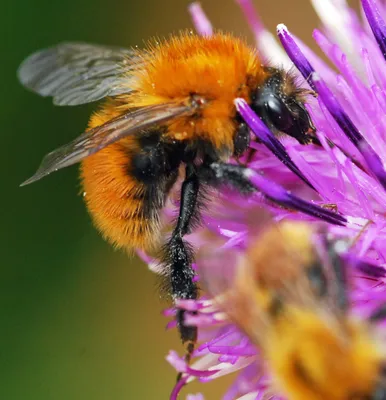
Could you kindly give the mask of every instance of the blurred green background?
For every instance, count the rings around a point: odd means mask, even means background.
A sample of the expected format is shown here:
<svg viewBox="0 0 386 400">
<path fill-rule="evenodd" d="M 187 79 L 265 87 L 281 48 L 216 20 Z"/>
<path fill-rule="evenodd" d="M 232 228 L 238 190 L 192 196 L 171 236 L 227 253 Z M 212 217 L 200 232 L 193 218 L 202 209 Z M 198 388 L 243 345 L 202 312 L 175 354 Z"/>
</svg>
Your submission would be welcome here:
<svg viewBox="0 0 386 400">
<path fill-rule="evenodd" d="M 175 379 L 175 373 L 164 358 L 170 348 L 181 349 L 176 333 L 164 329 L 166 321 L 160 314 L 164 305 L 159 300 L 155 289 L 156 279 L 140 262 L 112 249 L 93 228 L 79 194 L 79 186 L 76 167 L 69 168 L 30 186 L 19 188 L 18 184 L 31 175 L 45 153 L 71 140 L 84 129 L 93 105 L 70 108 L 53 107 L 50 99 L 43 99 L 24 90 L 16 81 L 16 70 L 20 62 L 33 51 L 67 39 L 123 46 L 142 45 L 143 41 L 154 35 L 162 36 L 191 26 L 187 10 L 188 0 L 101 1 L 96 0 L 21 0 L 13 1 L 5 0 L 0 15 L 1 85 L 0 110 L 2 155 L 0 159 L 1 166 L 0 293 L 0 399 L 9 400 L 79 400 L 167 399 Z M 277 23 L 285 22 L 308 43 L 312 43 L 311 30 L 318 22 L 307 0 L 254 1 L 265 22 L 273 30 Z M 232 0 L 204 0 L 203 5 L 216 27 L 252 38 L 238 8 Z M 189 387 L 189 392 L 204 391 L 209 399 L 217 399 L 227 386 L 225 380 L 215 384 Z"/>
</svg>

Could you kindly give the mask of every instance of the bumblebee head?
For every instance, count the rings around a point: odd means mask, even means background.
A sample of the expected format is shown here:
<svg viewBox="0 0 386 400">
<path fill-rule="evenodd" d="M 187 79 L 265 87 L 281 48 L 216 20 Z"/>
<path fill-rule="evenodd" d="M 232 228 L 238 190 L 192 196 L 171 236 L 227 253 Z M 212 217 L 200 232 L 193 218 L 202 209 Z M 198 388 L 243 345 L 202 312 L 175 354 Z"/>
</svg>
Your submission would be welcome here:
<svg viewBox="0 0 386 400">
<path fill-rule="evenodd" d="M 267 68 L 268 76 L 263 85 L 259 86 L 252 95 L 252 102 L 251 107 L 262 119 L 274 134 L 284 133 L 295 138 L 302 144 L 306 144 L 311 142 L 316 130 L 304 105 L 304 94 L 312 92 L 297 87 L 293 77 L 286 72 L 271 68 Z"/>
</svg>

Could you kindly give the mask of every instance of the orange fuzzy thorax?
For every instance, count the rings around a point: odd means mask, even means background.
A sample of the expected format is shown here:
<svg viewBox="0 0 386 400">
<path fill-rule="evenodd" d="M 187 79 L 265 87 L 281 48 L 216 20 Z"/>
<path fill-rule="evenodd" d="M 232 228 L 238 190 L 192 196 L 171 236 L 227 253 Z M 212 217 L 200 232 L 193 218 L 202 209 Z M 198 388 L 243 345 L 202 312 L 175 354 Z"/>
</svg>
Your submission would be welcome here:
<svg viewBox="0 0 386 400">
<path fill-rule="evenodd" d="M 209 37 L 200 37 L 189 34 L 184 34 L 152 48 L 151 56 L 146 53 L 141 53 L 146 65 L 137 72 L 136 92 L 129 100 L 138 106 L 142 106 L 166 102 L 171 99 L 183 99 L 194 93 L 200 95 L 209 101 L 202 111 L 200 118 L 194 120 L 183 118 L 171 123 L 168 135 L 174 140 L 189 140 L 197 138 L 211 141 L 216 148 L 227 147 L 232 151 L 233 147 L 234 126 L 233 119 L 236 113 L 233 101 L 238 96 L 250 101 L 251 87 L 255 88 L 265 80 L 267 74 L 261 65 L 256 53 L 241 40 L 225 34 L 219 34 Z"/>
<path fill-rule="evenodd" d="M 227 159 L 233 151 L 233 139 L 235 132 L 234 118 L 236 113 L 233 101 L 238 96 L 250 101 L 251 90 L 263 82 L 267 75 L 254 51 L 241 40 L 225 34 L 217 34 L 211 37 L 200 37 L 189 34 L 182 34 L 159 44 L 149 46 L 148 50 L 137 52 L 138 66 L 134 66 L 128 81 L 133 92 L 108 101 L 90 120 L 89 129 L 98 126 L 134 107 L 153 105 L 186 98 L 195 93 L 209 100 L 196 118 L 179 118 L 165 124 L 168 129 L 165 135 L 166 140 L 187 141 L 197 139 L 203 139 L 212 143 L 215 148 L 223 150 L 222 156 Z M 95 224 L 107 240 L 119 247 L 130 249 L 139 248 L 148 249 L 157 244 L 160 234 L 160 225 L 159 218 L 148 219 L 141 215 L 145 186 L 130 175 L 127 168 L 134 152 L 139 152 L 138 141 L 132 136 L 117 142 L 82 161 L 81 174 L 86 204 Z"/>
</svg>

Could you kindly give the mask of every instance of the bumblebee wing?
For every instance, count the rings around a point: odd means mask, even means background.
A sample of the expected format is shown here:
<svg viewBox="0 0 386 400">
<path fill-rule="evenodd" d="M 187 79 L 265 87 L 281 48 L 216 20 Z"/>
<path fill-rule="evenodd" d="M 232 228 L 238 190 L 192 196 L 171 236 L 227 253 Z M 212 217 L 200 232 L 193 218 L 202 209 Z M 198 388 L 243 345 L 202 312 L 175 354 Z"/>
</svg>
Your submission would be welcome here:
<svg viewBox="0 0 386 400">
<path fill-rule="evenodd" d="M 55 105 L 77 105 L 92 102 L 105 97 L 131 92 L 133 80 L 131 73 L 143 64 L 143 60 L 135 50 L 131 50 L 104 46 L 92 45 L 84 43 L 63 43 L 56 46 L 39 51 L 28 57 L 20 66 L 18 72 L 18 78 L 25 87 L 43 96 L 52 96 Z"/>
<path fill-rule="evenodd" d="M 30 178 L 21 184 L 23 186 L 39 180 L 52 172 L 66 167 L 76 163 L 115 142 L 123 138 L 141 131 L 153 125 L 162 123 L 180 116 L 188 115 L 194 112 L 195 108 L 189 104 L 183 102 L 179 103 L 167 103 L 145 107 L 126 113 L 99 126 L 85 132 L 71 142 L 51 152 L 44 157 L 40 166 L 35 174 Z"/>
</svg>

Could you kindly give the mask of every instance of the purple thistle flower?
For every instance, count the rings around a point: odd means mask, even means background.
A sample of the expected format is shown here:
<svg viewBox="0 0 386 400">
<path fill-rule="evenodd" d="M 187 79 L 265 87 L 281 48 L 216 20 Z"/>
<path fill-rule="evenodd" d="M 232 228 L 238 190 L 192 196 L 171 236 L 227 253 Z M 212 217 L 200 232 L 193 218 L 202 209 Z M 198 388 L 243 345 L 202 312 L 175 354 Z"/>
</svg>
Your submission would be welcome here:
<svg viewBox="0 0 386 400">
<path fill-rule="evenodd" d="M 386 5 L 380 0 L 361 0 L 365 18 L 362 22 L 344 0 L 339 1 L 328 0 L 312 2 L 324 25 L 322 30 L 315 30 L 314 39 L 339 72 L 331 68 L 282 25 L 278 25 L 278 35 L 285 52 L 264 27 L 254 10 L 250 0 L 237 0 L 255 35 L 257 47 L 263 59 L 289 68 L 293 62 L 305 80 L 304 86 L 313 89 L 318 95 L 318 99 L 311 99 L 307 107 L 316 128 L 316 134 L 322 146 L 303 146 L 289 137 L 278 140 L 242 99 L 235 99 L 237 110 L 260 141 L 251 143 L 251 147 L 257 150 L 248 164 L 245 176 L 258 190 L 258 194 L 244 198 L 230 190 L 221 191 L 213 202 L 210 213 L 203 213 L 203 228 L 190 235 L 189 240 L 199 249 L 196 266 L 198 271 L 211 267 L 215 271 L 225 259 L 220 253 L 243 252 L 254 228 L 258 230 L 264 222 L 255 218 L 262 206 L 272 214 L 275 222 L 283 219 L 306 220 L 312 225 L 324 221 L 327 238 L 346 244 L 341 252 L 354 283 L 349 297 L 353 314 L 363 318 L 371 316 L 374 309 L 386 300 L 385 280 L 386 276 L 386 130 Z M 192 365 L 187 365 L 183 357 L 172 350 L 166 359 L 182 376 L 170 398 L 176 399 L 184 385 L 196 379 L 204 383 L 238 371 L 238 375 L 224 396 L 224 400 L 241 399 L 282 399 L 272 386 L 272 378 L 259 351 L 229 318 L 209 297 L 198 300 L 182 300 L 176 305 L 189 311 L 185 323 L 199 327 L 199 345 L 193 356 Z M 204 35 L 212 34 L 212 26 L 199 5 L 195 2 L 189 8 L 198 33 Z M 205 257 L 211 258 L 208 247 L 217 248 L 216 257 L 208 262 Z M 189 400 L 203 400 L 202 394 L 187 396 Z M 142 255 L 154 271 L 156 263 Z M 169 318 L 174 316 L 174 310 L 164 312 Z M 234 267 L 234 260 L 230 258 L 225 262 Z M 167 215 L 172 213 L 171 208 L 165 210 Z M 213 274 L 213 280 L 222 278 Z"/>
</svg>

